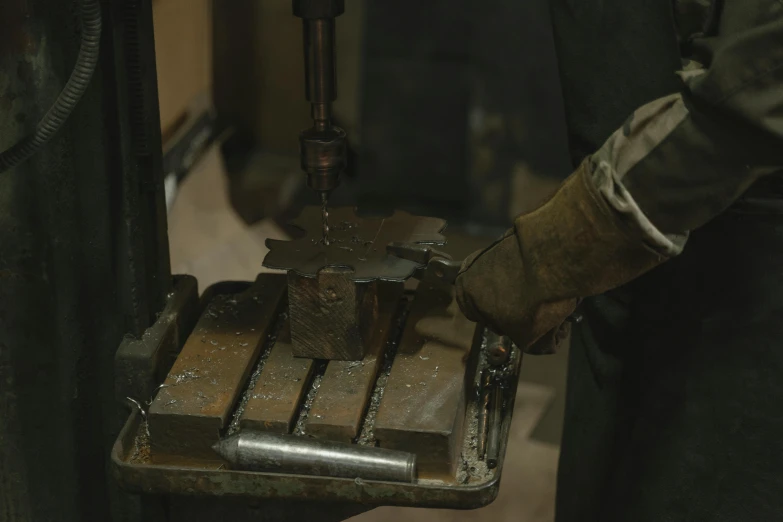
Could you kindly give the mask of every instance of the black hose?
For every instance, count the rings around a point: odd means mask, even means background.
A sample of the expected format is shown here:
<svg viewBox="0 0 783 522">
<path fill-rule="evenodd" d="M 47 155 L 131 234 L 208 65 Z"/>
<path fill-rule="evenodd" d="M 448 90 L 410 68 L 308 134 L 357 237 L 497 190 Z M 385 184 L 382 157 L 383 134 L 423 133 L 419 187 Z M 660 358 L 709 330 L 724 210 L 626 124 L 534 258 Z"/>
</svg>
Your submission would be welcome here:
<svg viewBox="0 0 783 522">
<path fill-rule="evenodd" d="M 34 132 L 9 149 L 0 154 L 0 173 L 18 165 L 33 155 L 50 140 L 60 129 L 73 111 L 89 85 L 98 61 L 102 21 L 99 0 L 80 0 L 81 36 L 81 42 L 79 54 L 71 76 L 54 104 L 38 124 Z"/>
</svg>

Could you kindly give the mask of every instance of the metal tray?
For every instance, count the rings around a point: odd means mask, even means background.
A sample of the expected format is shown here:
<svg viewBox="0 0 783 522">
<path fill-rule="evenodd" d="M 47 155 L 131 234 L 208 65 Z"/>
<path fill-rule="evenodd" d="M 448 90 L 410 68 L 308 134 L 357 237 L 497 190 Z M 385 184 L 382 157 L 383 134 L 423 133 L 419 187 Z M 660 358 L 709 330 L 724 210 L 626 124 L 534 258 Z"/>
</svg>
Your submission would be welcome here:
<svg viewBox="0 0 783 522">
<path fill-rule="evenodd" d="M 401 506 L 448 509 L 475 509 L 488 505 L 497 497 L 512 417 L 518 379 L 512 379 L 509 386 L 505 411 L 502 418 L 499 466 L 490 471 L 478 458 L 475 441 L 478 398 L 471 395 L 468 402 L 463 440 L 463 456 L 462 478 L 455 483 L 425 479 L 409 484 L 354 479 L 252 472 L 225 469 L 220 461 L 190 459 L 163 463 L 151 462 L 142 455 L 149 448 L 145 421 L 137 410 L 129 416 L 112 449 L 111 464 L 114 477 L 122 488 L 134 493 L 252 500 L 315 501 L 360 504 L 370 507 L 385 506 Z M 207 290 L 207 295 L 235 291 L 237 283 L 216 286 Z M 477 382 L 483 365 L 477 364 Z M 517 357 L 517 376 L 522 358 Z"/>
</svg>

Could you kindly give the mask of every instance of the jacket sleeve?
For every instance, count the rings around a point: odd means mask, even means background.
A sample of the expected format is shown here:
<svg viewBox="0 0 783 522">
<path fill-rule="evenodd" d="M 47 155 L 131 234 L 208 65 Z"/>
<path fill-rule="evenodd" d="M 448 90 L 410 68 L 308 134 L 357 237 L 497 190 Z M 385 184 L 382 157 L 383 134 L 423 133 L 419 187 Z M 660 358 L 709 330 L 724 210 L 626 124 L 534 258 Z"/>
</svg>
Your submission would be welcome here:
<svg viewBox="0 0 783 522">
<path fill-rule="evenodd" d="M 720 36 L 693 41 L 693 55 L 700 59 L 690 61 L 679 74 L 683 81 L 683 91 L 654 101 L 636 110 L 590 159 L 592 178 L 598 189 L 612 207 L 642 230 L 650 247 L 667 257 L 678 254 L 685 244 L 689 231 L 698 228 L 726 209 L 761 177 L 783 170 L 783 3 L 779 0 L 724 0 Z M 754 6 L 754 17 L 748 18 L 748 3 Z"/>
</svg>

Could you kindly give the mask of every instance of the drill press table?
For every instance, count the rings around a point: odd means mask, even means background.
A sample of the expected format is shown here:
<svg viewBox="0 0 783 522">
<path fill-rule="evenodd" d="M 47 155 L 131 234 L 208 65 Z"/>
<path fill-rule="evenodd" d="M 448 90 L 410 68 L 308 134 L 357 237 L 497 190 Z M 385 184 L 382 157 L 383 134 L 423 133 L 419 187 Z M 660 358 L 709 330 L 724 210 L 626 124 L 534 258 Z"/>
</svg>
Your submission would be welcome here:
<svg viewBox="0 0 783 522">
<path fill-rule="evenodd" d="M 481 347 L 485 332 L 462 316 L 450 285 L 428 281 L 404 292 L 402 281 L 378 280 L 377 307 L 364 355 L 358 360 L 321 360 L 294 356 L 288 296 L 292 284 L 285 274 L 261 274 L 254 283 L 219 284 L 207 290 L 202 299 L 201 314 L 147 410 L 142 397 L 132 397 L 142 408 L 132 413 L 114 447 L 112 457 L 115 476 L 126 489 L 146 493 L 275 499 L 327 500 L 375 505 L 400 505 L 447 508 L 478 508 L 491 502 L 497 494 L 516 388 L 516 378 L 509 379 L 500 419 L 500 465 L 490 470 L 477 451 L 481 375 L 488 362 Z M 400 450 L 417 455 L 419 473 L 414 483 L 404 483 L 234 470 L 210 448 L 220 439 L 243 430 L 261 431 Z M 520 357 L 514 357 L 512 373 L 518 375 Z"/>
</svg>

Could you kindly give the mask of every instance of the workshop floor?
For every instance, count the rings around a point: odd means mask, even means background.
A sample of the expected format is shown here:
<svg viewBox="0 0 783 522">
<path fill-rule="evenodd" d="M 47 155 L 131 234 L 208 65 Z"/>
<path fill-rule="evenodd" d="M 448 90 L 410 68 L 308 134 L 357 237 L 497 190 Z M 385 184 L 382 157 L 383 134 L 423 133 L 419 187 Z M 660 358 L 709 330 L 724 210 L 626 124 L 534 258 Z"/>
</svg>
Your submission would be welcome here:
<svg viewBox="0 0 783 522">
<path fill-rule="evenodd" d="M 527 357 L 524 362 L 499 498 L 487 508 L 471 512 L 422 510 L 406 508 L 380 508 L 351 519 L 356 522 L 381 522 L 399 520 L 411 522 L 481 521 L 550 522 L 554 520 L 555 482 L 563 411 L 567 352 L 555 356 Z M 251 280 L 262 270 L 261 262 L 267 250 L 263 243 L 266 238 L 284 238 L 282 231 L 272 221 L 264 221 L 248 228 L 231 209 L 221 158 L 214 148 L 199 164 L 180 187 L 169 216 L 169 228 L 172 268 L 175 273 L 187 273 L 197 276 L 201 290 L 215 282 L 223 280 Z M 551 182 L 542 182 L 529 175 L 523 184 L 530 201 L 516 201 L 519 208 L 529 207 L 551 189 Z"/>
</svg>

